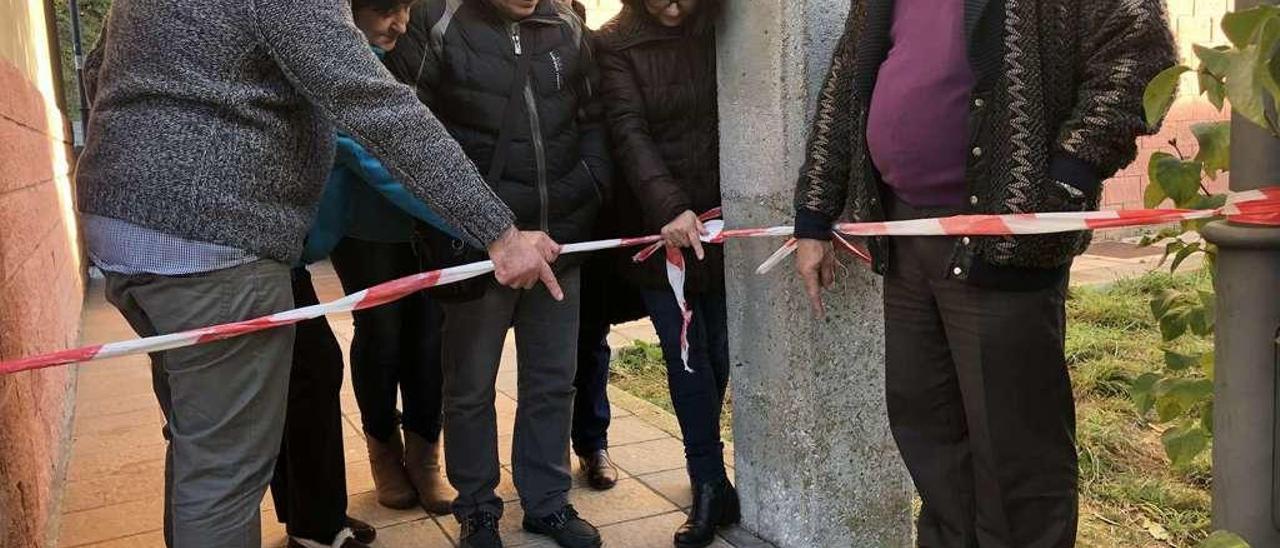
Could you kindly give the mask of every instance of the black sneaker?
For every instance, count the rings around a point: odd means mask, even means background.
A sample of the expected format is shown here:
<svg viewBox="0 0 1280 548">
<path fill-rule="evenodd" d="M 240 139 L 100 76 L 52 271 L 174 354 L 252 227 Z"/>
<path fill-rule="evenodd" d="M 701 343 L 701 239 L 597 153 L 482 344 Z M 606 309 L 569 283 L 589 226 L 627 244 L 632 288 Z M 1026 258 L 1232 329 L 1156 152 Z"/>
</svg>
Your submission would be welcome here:
<svg viewBox="0 0 1280 548">
<path fill-rule="evenodd" d="M 370 548 L 369 544 L 357 540 L 353 535 L 350 529 L 343 529 L 332 542 L 326 543 L 290 536 L 286 545 L 289 548 Z"/>
<path fill-rule="evenodd" d="M 461 531 L 460 548 L 502 548 L 503 544 L 498 531 L 498 517 L 486 512 L 476 512 L 461 521 Z"/>
<path fill-rule="evenodd" d="M 523 521 L 523 528 L 529 532 L 550 537 L 560 546 L 566 548 L 596 548 L 602 546 L 602 539 L 597 529 L 579 516 L 577 512 L 572 505 L 567 505 L 560 510 L 547 516 L 536 518 L 526 515 Z"/>
<path fill-rule="evenodd" d="M 373 526 L 360 520 L 347 516 L 345 519 L 346 527 L 352 531 L 354 537 L 358 542 L 366 544 L 371 544 L 376 540 L 377 532 Z"/>
</svg>

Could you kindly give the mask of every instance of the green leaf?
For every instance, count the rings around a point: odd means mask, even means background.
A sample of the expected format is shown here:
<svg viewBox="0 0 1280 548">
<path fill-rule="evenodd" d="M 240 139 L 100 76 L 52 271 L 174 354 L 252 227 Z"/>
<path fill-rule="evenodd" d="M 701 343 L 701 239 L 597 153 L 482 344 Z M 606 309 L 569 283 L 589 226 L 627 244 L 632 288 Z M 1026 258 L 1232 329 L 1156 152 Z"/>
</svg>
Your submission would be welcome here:
<svg viewBox="0 0 1280 548">
<path fill-rule="evenodd" d="M 1263 128 L 1270 130 L 1271 126 L 1266 114 L 1268 94 L 1265 86 L 1272 79 L 1257 46 L 1249 46 L 1243 49 L 1230 53 L 1232 58 L 1225 79 L 1228 99 L 1234 112 L 1240 114 L 1250 121 Z"/>
<path fill-rule="evenodd" d="M 1162 435 L 1162 441 L 1167 454 L 1175 467 L 1185 467 L 1206 449 L 1208 445 L 1208 437 L 1206 432 L 1197 425 L 1184 425 L 1172 428 Z"/>
<path fill-rule="evenodd" d="M 1199 150 L 1194 160 L 1202 164 L 1204 172 L 1210 177 L 1216 177 L 1218 173 L 1229 169 L 1230 155 L 1230 125 L 1228 121 L 1200 123 L 1192 125 L 1191 130 L 1199 145 Z"/>
<path fill-rule="evenodd" d="M 1175 371 L 1182 371 L 1201 364 L 1202 355 L 1188 355 L 1169 350 L 1164 350 L 1166 368 Z"/>
<path fill-rule="evenodd" d="M 1264 58 L 1265 68 L 1265 73 L 1267 80 L 1267 87 L 1272 93 L 1272 99 L 1275 100 L 1279 94 L 1275 91 L 1280 87 L 1280 51 L 1277 51 L 1274 45 L 1265 47 L 1261 50 L 1265 52 L 1270 51 L 1271 53 L 1269 58 Z"/>
<path fill-rule="evenodd" d="M 1260 6 L 1250 9 L 1228 13 L 1223 17 L 1221 25 L 1225 35 L 1236 48 L 1242 49 L 1251 43 L 1255 35 L 1263 24 L 1280 14 L 1276 9 L 1269 6 Z"/>
<path fill-rule="evenodd" d="M 1170 289 L 1166 289 L 1157 294 L 1150 303 L 1153 316 L 1157 319 L 1163 318 L 1173 307 L 1175 303 L 1180 299 L 1181 293 Z"/>
<path fill-rule="evenodd" d="M 1199 241 L 1185 246 L 1178 250 L 1171 265 L 1170 272 L 1175 273 L 1183 262 L 1196 253 L 1202 251 L 1202 245 Z"/>
<path fill-rule="evenodd" d="M 1214 312 L 1216 305 L 1216 295 L 1214 292 L 1205 290 L 1198 290 L 1197 295 L 1198 299 L 1202 306 Z"/>
<path fill-rule="evenodd" d="M 1202 71 L 1198 73 L 1201 94 L 1206 96 L 1210 103 L 1219 111 L 1223 110 L 1226 91 L 1225 84 L 1217 77 L 1207 72 Z"/>
<path fill-rule="evenodd" d="M 1175 340 L 1185 334 L 1189 328 L 1189 322 L 1185 310 L 1176 310 L 1164 315 L 1160 320 L 1159 325 L 1163 341 L 1167 342 Z"/>
<path fill-rule="evenodd" d="M 1190 209 L 1207 210 L 1219 209 L 1225 206 L 1228 196 L 1225 194 L 1215 194 L 1208 196 L 1201 195 L 1195 203 L 1191 205 Z M 1187 222 L 1193 227 L 1188 230 L 1198 232 L 1201 227 L 1212 220 L 1197 219 L 1197 220 Z"/>
<path fill-rule="evenodd" d="M 1215 531 L 1198 546 L 1198 548 L 1250 548 L 1249 543 L 1239 536 L 1233 533 L 1226 531 Z"/>
<path fill-rule="evenodd" d="M 1164 193 L 1172 199 L 1177 207 L 1183 208 L 1193 202 L 1200 193 L 1201 174 L 1203 167 L 1201 163 L 1196 161 L 1184 161 L 1166 152 L 1158 152 L 1152 155 L 1149 165 L 1149 178 L 1160 185 Z"/>
<path fill-rule="evenodd" d="M 1231 58 L 1229 53 L 1230 47 L 1220 47 L 1210 48 L 1198 45 L 1193 45 L 1193 51 L 1202 62 L 1201 71 L 1207 73 L 1212 76 L 1217 80 L 1221 81 L 1227 73 Z"/>
<path fill-rule="evenodd" d="M 1205 376 L 1210 379 L 1214 379 L 1215 365 L 1216 360 L 1214 352 L 1207 352 L 1201 356 L 1201 360 L 1200 367 Z"/>
<path fill-rule="evenodd" d="M 1202 336 L 1207 336 L 1213 333 L 1215 325 L 1215 313 L 1213 308 L 1201 306 L 1190 308 L 1187 314 L 1187 322 L 1190 329 L 1195 335 Z"/>
<path fill-rule="evenodd" d="M 1212 401 L 1211 401 L 1201 409 L 1200 427 L 1205 430 L 1208 434 L 1213 435 L 1213 413 L 1214 405 Z"/>
<path fill-rule="evenodd" d="M 1144 237 L 1140 243 L 1141 247 L 1148 247 L 1160 242 L 1173 238 L 1177 238 L 1186 232 L 1179 228 L 1167 227 L 1161 229 L 1154 234 L 1149 234 Z"/>
<path fill-rule="evenodd" d="M 1211 395 L 1213 387 L 1212 382 L 1205 379 L 1193 379 L 1167 378 L 1157 382 L 1153 389 L 1155 397 L 1155 407 L 1157 415 L 1161 422 L 1167 422 L 1177 419 L 1197 407 Z"/>
<path fill-rule="evenodd" d="M 1276 106 L 1277 97 L 1280 97 L 1280 83 L 1277 79 L 1275 70 L 1277 53 L 1276 45 L 1280 40 L 1280 17 L 1272 17 L 1266 21 L 1258 31 L 1257 42 L 1257 50 L 1259 54 L 1254 72 L 1257 79 L 1269 94 L 1268 100 L 1272 107 Z M 1272 125 L 1273 134 L 1275 129 Z"/>
<path fill-rule="evenodd" d="M 1185 409 L 1191 409 L 1209 399 L 1213 392 L 1213 382 L 1206 379 L 1172 379 L 1167 381 L 1163 387 L 1158 387 L 1157 391 L 1164 391 L 1161 397 L 1175 399 Z"/>
<path fill-rule="evenodd" d="M 1161 267 L 1167 262 L 1169 258 L 1177 253 L 1186 247 L 1186 243 L 1179 239 L 1176 239 L 1167 243 L 1159 264 Z"/>
<path fill-rule="evenodd" d="M 1156 373 L 1146 373 L 1135 379 L 1131 385 L 1130 394 L 1140 414 L 1145 415 L 1151 410 L 1155 402 L 1154 393 L 1154 386 L 1160 378 Z"/>
<path fill-rule="evenodd" d="M 1168 199 L 1168 197 L 1159 183 L 1152 181 L 1146 185 L 1144 193 L 1144 206 L 1148 209 L 1152 209 L 1157 208 L 1161 204 Z"/>
<path fill-rule="evenodd" d="M 1144 93 L 1143 102 L 1148 126 L 1153 128 L 1158 126 L 1174 102 L 1180 77 L 1193 69 L 1184 65 L 1177 65 L 1161 72 L 1149 83 Z"/>
</svg>

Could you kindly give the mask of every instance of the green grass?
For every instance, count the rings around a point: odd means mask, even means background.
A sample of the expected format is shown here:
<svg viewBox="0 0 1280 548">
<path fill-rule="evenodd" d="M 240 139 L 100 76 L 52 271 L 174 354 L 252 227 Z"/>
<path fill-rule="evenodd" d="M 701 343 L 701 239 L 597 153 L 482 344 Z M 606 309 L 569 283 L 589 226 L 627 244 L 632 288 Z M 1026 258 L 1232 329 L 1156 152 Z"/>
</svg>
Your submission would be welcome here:
<svg viewBox="0 0 1280 548">
<path fill-rule="evenodd" d="M 1155 273 L 1098 289 L 1074 288 L 1068 306 L 1067 354 L 1077 402 L 1082 502 L 1080 544 L 1088 546 L 1193 546 L 1210 533 L 1210 475 L 1207 457 L 1182 470 L 1171 469 L 1160 443 L 1161 430 L 1138 416 L 1128 395 L 1129 382 L 1144 373 L 1159 370 L 1163 365 L 1162 342 L 1148 305 L 1153 294 L 1168 288 L 1206 287 L 1210 280 L 1203 274 L 1179 276 Z M 1206 340 L 1179 343 L 1180 348 L 1206 350 L 1211 346 Z"/>
<path fill-rule="evenodd" d="M 1149 423 L 1137 414 L 1129 397 L 1129 384 L 1139 375 L 1162 368 L 1162 343 L 1148 304 L 1151 296 L 1164 289 L 1208 286 L 1206 274 L 1172 276 L 1161 272 L 1119 282 L 1100 288 L 1073 288 L 1068 304 L 1068 333 L 1066 350 L 1077 402 L 1077 433 L 1080 455 L 1080 482 L 1081 496 L 1079 546 L 1097 547 L 1194 546 L 1210 532 L 1210 466 L 1206 457 L 1184 470 L 1171 469 L 1160 442 L 1161 428 Z M 613 366 L 613 383 L 629 393 L 672 411 L 660 348 L 640 342 L 621 350 Z M 730 440 L 731 406 L 727 406 L 721 429 Z M 1209 349 L 1207 340 L 1179 344 L 1188 349 Z"/>
</svg>

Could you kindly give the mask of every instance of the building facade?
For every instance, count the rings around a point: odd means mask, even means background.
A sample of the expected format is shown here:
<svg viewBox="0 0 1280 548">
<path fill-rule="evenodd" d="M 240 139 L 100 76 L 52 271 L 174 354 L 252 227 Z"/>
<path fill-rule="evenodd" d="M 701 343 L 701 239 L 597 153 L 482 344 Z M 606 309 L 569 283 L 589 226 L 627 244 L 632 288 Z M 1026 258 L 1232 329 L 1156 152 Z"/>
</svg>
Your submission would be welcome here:
<svg viewBox="0 0 1280 548">
<path fill-rule="evenodd" d="M 0 360 L 65 348 L 77 343 L 83 294 L 82 267 L 72 199 L 67 125 L 61 109 L 52 1 L 37 0 L 0 0 L 0 277 Z M 69 453 L 69 420 L 74 401 L 74 368 L 61 368 L 0 377 L 0 546 L 51 546 L 65 462 Z"/>
</svg>

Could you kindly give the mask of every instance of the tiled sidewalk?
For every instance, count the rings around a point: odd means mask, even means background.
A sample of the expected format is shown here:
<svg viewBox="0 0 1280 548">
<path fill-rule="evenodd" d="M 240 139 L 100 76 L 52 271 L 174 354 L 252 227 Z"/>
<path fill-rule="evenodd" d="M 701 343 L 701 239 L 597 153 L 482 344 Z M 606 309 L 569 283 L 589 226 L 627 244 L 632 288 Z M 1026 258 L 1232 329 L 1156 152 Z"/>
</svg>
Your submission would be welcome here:
<svg viewBox="0 0 1280 548">
<path fill-rule="evenodd" d="M 152 395 L 146 358 L 132 357 L 81 366 L 72 452 L 62 508 L 60 546 L 131 547 L 161 546 L 163 446 L 160 430 L 162 418 Z M 669 413 L 625 393 L 611 389 L 615 420 L 610 431 L 613 456 L 623 473 L 618 487 L 603 493 L 585 489 L 576 473 L 572 501 L 586 517 L 601 526 L 609 547 L 671 546 L 670 534 L 685 519 L 681 509 L 691 504 L 677 425 Z M 380 529 L 379 546 L 450 547 L 457 541 L 458 527 L 451 517 L 430 517 L 416 511 L 391 511 L 376 505 L 353 393 L 348 379 L 342 392 L 351 515 L 374 522 Z M 509 344 L 498 380 L 500 445 L 504 475 L 499 493 L 509 502 L 502 524 L 507 546 L 551 546 L 519 531 L 521 512 L 510 477 L 510 433 L 516 405 L 514 351 Z M 1098 284 L 1141 274 L 1154 268 L 1159 257 L 1120 242 L 1101 243 L 1074 264 L 1073 284 Z M 85 343 L 119 340 L 135 336 L 113 308 L 103 301 L 101 285 L 94 285 L 86 301 L 83 338 Z M 652 328 L 646 321 L 617 327 L 609 338 L 616 348 L 638 340 L 655 341 Z M 281 546 L 285 536 L 265 498 L 263 524 L 266 546 Z M 340 297 L 340 289 L 330 269 L 317 267 L 315 279 L 322 301 Z M 345 350 L 350 344 L 352 327 L 349 315 L 329 319 Z M 746 535 L 730 532 L 735 540 Z M 732 546 L 724 540 L 716 546 Z"/>
<path fill-rule="evenodd" d="M 71 459 L 62 507 L 60 547 L 162 547 L 162 509 L 164 446 L 161 434 L 162 417 L 152 395 L 146 357 L 131 357 L 81 366 Z M 683 451 L 674 419 L 658 408 L 621 392 L 613 391 L 614 421 L 610 430 L 613 456 L 622 472 L 618 487 L 602 493 L 585 488 L 576 471 L 571 500 L 586 518 L 600 526 L 608 547 L 671 546 L 671 534 L 682 521 L 690 496 L 683 465 Z M 419 511 L 392 511 L 376 505 L 363 441 L 359 434 L 359 417 L 349 379 L 342 391 L 350 514 L 380 527 L 378 547 L 454 547 L 459 527 L 451 517 L 430 517 Z M 553 546 L 544 540 L 531 537 L 519 529 L 522 514 L 510 476 L 510 435 L 516 407 L 514 347 L 509 344 L 498 379 L 498 408 L 503 476 L 498 492 L 508 503 L 501 530 L 508 546 Z M 90 289 L 84 316 L 84 343 L 133 338 L 133 333 L 110 305 L 104 302 L 100 283 Z M 275 519 L 269 495 L 263 502 L 264 545 L 284 546 L 284 531 Z M 652 340 L 652 330 L 641 324 L 622 327 L 610 337 L 617 344 L 627 344 L 636 338 Z M 322 300 L 340 297 L 340 290 L 330 270 L 317 268 L 316 283 Z M 349 315 L 330 319 L 344 349 L 350 344 L 352 327 Z M 717 546 L 732 546 L 723 540 Z"/>
</svg>

